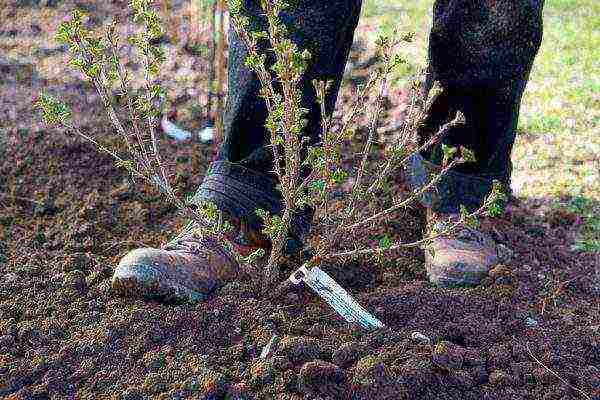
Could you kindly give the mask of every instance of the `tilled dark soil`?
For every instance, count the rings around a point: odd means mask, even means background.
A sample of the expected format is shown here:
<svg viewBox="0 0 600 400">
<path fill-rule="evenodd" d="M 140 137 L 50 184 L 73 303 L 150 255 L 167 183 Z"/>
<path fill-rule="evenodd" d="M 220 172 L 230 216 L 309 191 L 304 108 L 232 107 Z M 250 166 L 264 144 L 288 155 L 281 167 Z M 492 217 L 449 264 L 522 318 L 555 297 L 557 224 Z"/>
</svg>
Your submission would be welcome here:
<svg viewBox="0 0 600 400">
<path fill-rule="evenodd" d="M 387 327 L 373 333 L 348 324 L 306 288 L 298 287 L 274 302 L 261 299 L 246 281 L 233 282 L 219 289 L 203 303 L 178 305 L 119 298 L 111 292 L 109 280 L 118 258 L 132 248 L 145 245 L 158 246 L 184 223 L 150 188 L 133 186 L 124 172 L 116 168 L 111 160 L 80 140 L 40 126 L 30 108 L 36 91 L 46 86 L 72 104 L 79 104 L 79 118 L 86 131 L 106 139 L 110 129 L 97 98 L 73 77 L 40 67 L 50 57 L 64 58 L 64 50 L 31 52 L 23 50 L 27 39 L 43 41 L 72 4 L 63 1 L 49 8 L 18 3 L 2 11 L 2 21 L 12 21 L 0 34 L 7 55 L 2 64 L 0 107 L 7 112 L 0 125 L 0 336 L 0 399 L 381 399 L 600 399 L 600 289 L 596 278 L 598 257 L 570 250 L 577 231 L 577 216 L 566 213 L 546 212 L 543 201 L 527 199 L 512 204 L 503 218 L 483 224 L 502 246 L 504 264 L 495 267 L 486 283 L 477 289 L 441 290 L 428 285 L 420 251 L 406 251 L 381 264 L 368 260 L 348 265 L 329 267 L 328 271 Z M 176 185 L 184 192 L 191 192 L 202 177 L 189 167 L 193 151 L 207 161 L 213 149 L 189 143 L 173 143 L 165 138 L 162 149 L 168 159 L 176 163 Z M 393 223 L 394 235 L 410 239 L 418 237 L 422 225 L 420 212 L 414 209 Z M 184 53 L 166 74 L 196 65 Z M 115 12 L 120 3 L 106 5 L 103 12 Z M 264 359 L 259 354 L 269 342 L 270 350 Z M 21 48 L 24 60 L 14 55 Z"/>
</svg>

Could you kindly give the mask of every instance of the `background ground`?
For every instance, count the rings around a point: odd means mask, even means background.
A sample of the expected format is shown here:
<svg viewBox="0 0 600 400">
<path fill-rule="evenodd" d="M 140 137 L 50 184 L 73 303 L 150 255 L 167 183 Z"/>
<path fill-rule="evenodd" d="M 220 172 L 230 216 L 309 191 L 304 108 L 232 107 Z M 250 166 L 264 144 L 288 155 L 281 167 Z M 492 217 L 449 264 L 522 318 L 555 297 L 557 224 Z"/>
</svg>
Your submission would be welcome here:
<svg viewBox="0 0 600 400">
<path fill-rule="evenodd" d="M 259 299 L 244 282 L 227 285 L 205 302 L 195 305 L 167 305 L 113 297 L 108 282 L 116 261 L 129 249 L 143 245 L 161 245 L 182 223 L 150 188 L 134 189 L 125 174 L 90 146 L 42 125 L 30 105 L 42 88 L 69 102 L 84 130 L 110 142 L 110 128 L 97 97 L 65 65 L 65 50 L 50 40 L 59 22 L 77 5 L 89 10 L 92 25 L 100 26 L 110 16 L 127 17 L 126 2 L 8 0 L 0 9 L 0 218 L 0 397 L 19 399 L 109 398 L 114 399 L 161 398 L 243 399 L 356 398 L 538 399 L 595 398 L 600 395 L 599 208 L 598 71 L 599 5 L 592 0 L 546 1 L 544 41 L 527 89 L 515 153 L 515 190 L 521 202 L 512 205 L 505 217 L 485 227 L 505 248 L 505 261 L 482 287 L 470 290 L 438 290 L 427 285 L 420 252 L 406 252 L 382 266 L 367 262 L 332 268 L 331 272 L 389 327 L 373 335 L 349 326 L 308 291 L 291 292 L 277 304 Z M 169 57 L 162 79 L 178 112 L 177 121 L 190 130 L 200 127 L 207 65 L 185 42 L 188 21 L 183 1 L 175 6 L 170 40 L 165 44 Z M 361 67 L 371 54 L 367 45 L 379 29 L 390 29 L 395 24 L 417 32 L 416 43 L 405 50 L 415 61 L 405 72 L 415 71 L 424 59 L 430 2 L 366 1 L 356 48 L 348 72 L 339 107 L 344 108 L 355 83 L 365 76 Z M 177 186 L 188 193 L 196 187 L 212 151 L 211 147 L 164 140 L 163 151 L 177 166 Z M 402 216 L 393 234 L 416 238 L 422 226 L 418 210 Z M 400 113 L 405 76 L 398 76 L 386 122 L 391 125 Z M 275 334 L 282 339 L 267 360 L 257 355 Z M 430 343 L 409 338 L 414 330 L 429 337 Z"/>
</svg>

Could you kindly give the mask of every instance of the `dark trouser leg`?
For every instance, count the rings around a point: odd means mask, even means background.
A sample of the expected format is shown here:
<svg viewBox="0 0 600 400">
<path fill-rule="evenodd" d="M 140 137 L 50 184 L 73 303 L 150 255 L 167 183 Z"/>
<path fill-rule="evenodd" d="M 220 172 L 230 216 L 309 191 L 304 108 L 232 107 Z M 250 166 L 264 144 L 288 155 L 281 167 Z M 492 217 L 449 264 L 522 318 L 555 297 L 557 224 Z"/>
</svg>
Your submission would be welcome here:
<svg viewBox="0 0 600 400">
<path fill-rule="evenodd" d="M 254 212 L 258 207 L 276 213 L 282 209 L 281 197 L 275 189 L 276 182 L 271 172 L 273 168 L 271 151 L 268 147 L 268 134 L 264 126 L 267 113 L 265 103 L 259 96 L 260 83 L 255 75 L 243 65 L 246 54 L 245 46 L 232 29 L 230 34 L 229 69 L 228 77 L 229 95 L 224 122 L 225 130 L 223 143 L 219 151 L 217 159 L 211 166 L 196 196 L 196 200 L 207 200 L 213 202 L 222 210 L 247 221 L 255 228 L 259 228 L 259 222 Z M 320 114 L 311 80 L 333 80 L 334 84 L 327 99 L 327 109 L 333 109 L 360 12 L 361 0 L 299 0 L 281 17 L 292 33 L 292 39 L 303 49 L 308 49 L 313 57 L 302 83 L 303 102 L 309 110 L 307 131 L 316 142 L 320 132 Z M 298 215 L 291 235 L 299 239 L 308 229 L 309 213 Z M 247 0 L 246 9 L 257 18 L 258 24 L 265 24 L 258 18 L 259 12 L 254 2 Z"/>
<path fill-rule="evenodd" d="M 465 146 L 474 151 L 477 161 L 471 164 L 464 164 L 452 171 L 423 199 L 423 203 L 435 211 L 445 213 L 456 213 L 461 203 L 471 210 L 479 207 L 490 190 L 493 180 L 499 180 L 508 188 L 510 184 L 511 164 L 510 157 L 516 129 L 521 99 L 533 61 L 541 42 L 543 0 L 436 0 L 434 7 L 434 21 L 430 37 L 428 74 L 425 87 L 427 93 L 435 80 L 439 81 L 444 89 L 444 94 L 438 98 L 420 134 L 423 141 L 443 124 L 451 119 L 459 109 L 466 116 L 466 126 L 455 129 L 444 139 L 444 143 L 453 146 Z M 413 158 L 411 168 L 413 186 L 417 187 L 425 183 L 436 170 L 441 161 L 440 148 L 438 147 Z"/>
</svg>

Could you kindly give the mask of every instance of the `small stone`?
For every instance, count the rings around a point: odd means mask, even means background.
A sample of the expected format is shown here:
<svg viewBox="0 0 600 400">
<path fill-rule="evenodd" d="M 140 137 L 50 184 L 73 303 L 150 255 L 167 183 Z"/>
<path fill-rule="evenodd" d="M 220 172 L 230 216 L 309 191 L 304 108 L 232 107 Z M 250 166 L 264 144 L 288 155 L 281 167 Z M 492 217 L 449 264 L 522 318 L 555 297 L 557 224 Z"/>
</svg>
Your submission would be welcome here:
<svg viewBox="0 0 600 400">
<path fill-rule="evenodd" d="M 204 144 L 208 144 L 212 142 L 214 135 L 215 130 L 212 126 L 208 126 L 203 129 L 201 129 L 198 133 L 198 138 L 200 142 Z"/>
<path fill-rule="evenodd" d="M 534 319 L 530 317 L 527 317 L 525 320 L 525 325 L 527 325 L 529 327 L 536 327 L 538 324 L 537 320 Z"/>
<path fill-rule="evenodd" d="M 431 339 L 427 336 L 419 332 L 416 331 L 411 333 L 411 339 L 417 342 L 428 344 L 431 342 Z"/>
<path fill-rule="evenodd" d="M 333 353 L 333 362 L 337 365 L 343 368 L 348 368 L 353 365 L 356 361 L 362 357 L 366 351 L 366 346 L 358 342 L 349 342 L 344 344 L 338 349 Z"/>
<path fill-rule="evenodd" d="M 345 375 L 343 370 L 336 365 L 325 361 L 317 360 L 306 363 L 302 366 L 298 375 L 298 391 L 307 396 L 331 396 L 334 398 L 341 398 L 345 391 Z"/>
</svg>

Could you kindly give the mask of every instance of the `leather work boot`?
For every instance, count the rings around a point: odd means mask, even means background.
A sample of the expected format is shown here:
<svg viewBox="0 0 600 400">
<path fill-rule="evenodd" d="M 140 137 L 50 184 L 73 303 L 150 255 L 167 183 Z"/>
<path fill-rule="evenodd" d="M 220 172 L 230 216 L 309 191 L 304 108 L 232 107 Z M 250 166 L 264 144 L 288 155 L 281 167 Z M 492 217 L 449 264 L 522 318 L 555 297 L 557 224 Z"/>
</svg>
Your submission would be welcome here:
<svg viewBox="0 0 600 400">
<path fill-rule="evenodd" d="M 217 287 L 235 278 L 239 271 L 239 265 L 231 251 L 223 247 L 215 238 L 199 238 L 194 232 L 191 224 L 182 234 L 163 248 L 142 248 L 133 250 L 122 258 L 113 275 L 111 284 L 114 291 L 121 295 L 131 297 L 142 297 L 173 302 L 194 302 L 204 300 L 206 295 Z M 268 244 L 238 221 L 232 221 L 234 228 L 227 235 L 227 239 L 233 248 L 240 254 L 246 256 L 258 248 L 266 248 Z"/>
<path fill-rule="evenodd" d="M 487 276 L 489 271 L 497 264 L 499 260 L 495 242 L 491 237 L 476 229 L 462 225 L 452 233 L 438 237 L 433 240 L 429 248 L 425 250 L 425 266 L 431 283 L 443 288 L 476 286 Z M 459 218 L 457 214 L 440 214 L 436 215 L 428 210 L 427 215 L 428 228 L 434 226 L 439 230 L 443 228 L 443 224 L 450 222 Z"/>
</svg>

